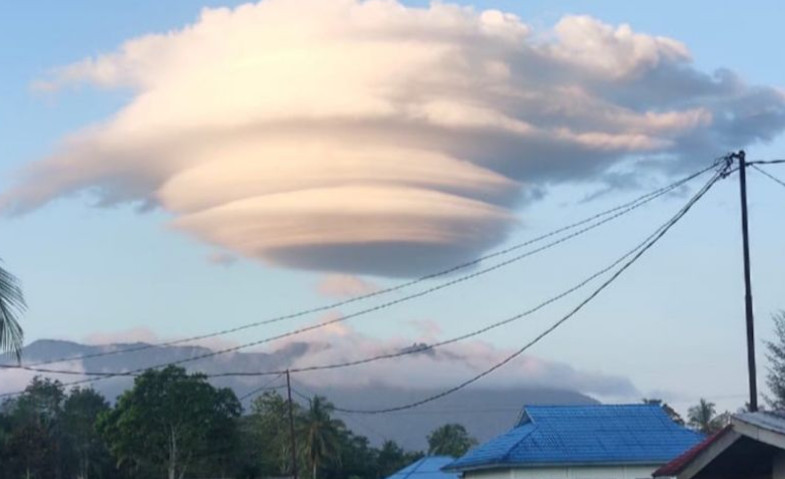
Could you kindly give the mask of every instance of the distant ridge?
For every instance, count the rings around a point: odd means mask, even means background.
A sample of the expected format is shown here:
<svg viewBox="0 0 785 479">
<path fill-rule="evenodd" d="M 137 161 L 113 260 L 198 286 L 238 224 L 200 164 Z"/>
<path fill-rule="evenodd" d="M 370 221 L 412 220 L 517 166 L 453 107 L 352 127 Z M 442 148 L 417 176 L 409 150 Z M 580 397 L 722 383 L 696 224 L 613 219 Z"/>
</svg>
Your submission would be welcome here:
<svg viewBox="0 0 785 479">
<path fill-rule="evenodd" d="M 511 428 L 518 419 L 523 404 L 597 404 L 596 400 L 575 391 L 514 385 L 508 388 L 478 387 L 467 389 L 412 410 L 382 415 L 364 416 L 337 414 L 355 433 L 366 436 L 374 444 L 378 445 L 386 439 L 394 440 L 410 451 L 427 448 L 426 437 L 436 427 L 449 422 L 462 423 L 474 437 L 484 441 Z M 342 406 L 352 408 L 374 408 L 406 403 L 432 394 L 439 389 L 418 387 L 409 389 L 386 385 L 381 382 L 360 387 L 335 385 L 327 387 L 310 386 L 305 378 L 293 387 L 304 395 L 319 394 Z M 308 353 L 311 344 L 302 342 L 289 344 L 272 352 L 249 352 L 205 359 L 188 364 L 188 369 L 212 373 L 231 371 L 253 371 L 284 368 L 294 360 Z M 129 354 L 103 356 L 85 359 L 83 365 L 85 369 L 112 372 L 141 368 L 195 356 L 210 350 L 201 346 L 178 346 L 154 347 Z M 142 342 L 89 345 L 70 341 L 45 339 L 33 342 L 22 350 L 25 362 L 45 361 L 70 356 L 81 356 L 111 349 L 122 349 L 147 344 Z M 233 388 L 240 397 L 273 378 L 215 378 L 214 385 Z M 111 378 L 95 383 L 94 387 L 111 401 L 132 384 L 132 378 Z M 68 367 L 66 362 L 51 367 Z M 243 401 L 246 409 L 252 398 Z"/>
</svg>

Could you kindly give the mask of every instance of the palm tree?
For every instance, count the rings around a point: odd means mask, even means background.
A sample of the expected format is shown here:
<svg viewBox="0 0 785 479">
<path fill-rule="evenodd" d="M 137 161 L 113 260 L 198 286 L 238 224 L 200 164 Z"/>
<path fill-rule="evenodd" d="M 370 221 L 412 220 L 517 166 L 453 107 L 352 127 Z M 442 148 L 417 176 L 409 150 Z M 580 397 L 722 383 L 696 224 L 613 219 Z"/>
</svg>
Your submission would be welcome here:
<svg viewBox="0 0 785 479">
<path fill-rule="evenodd" d="M 26 309 L 26 305 L 22 291 L 16 278 L 0 266 L 0 353 L 13 353 L 19 362 L 23 339 L 23 331 L 17 320 L 18 316 Z"/>
<path fill-rule="evenodd" d="M 334 407 L 325 397 L 315 396 L 310 401 L 309 407 L 303 416 L 301 424 L 302 450 L 305 456 L 305 460 L 312 472 L 312 479 L 317 479 L 319 469 L 328 463 L 340 461 L 340 436 L 345 427 L 342 421 L 331 418 Z"/>
<path fill-rule="evenodd" d="M 701 398 L 699 404 L 688 409 L 688 422 L 689 426 L 705 434 L 712 434 L 723 428 L 727 423 L 729 418 L 727 413 L 717 415 L 715 404 L 706 400 Z"/>
<path fill-rule="evenodd" d="M 464 426 L 460 424 L 453 423 L 451 424 L 446 424 L 434 430 L 428 435 L 427 439 L 429 446 L 428 455 L 443 455 L 455 457 L 461 457 L 471 448 L 477 445 L 477 440 L 469 435 Z"/>
</svg>

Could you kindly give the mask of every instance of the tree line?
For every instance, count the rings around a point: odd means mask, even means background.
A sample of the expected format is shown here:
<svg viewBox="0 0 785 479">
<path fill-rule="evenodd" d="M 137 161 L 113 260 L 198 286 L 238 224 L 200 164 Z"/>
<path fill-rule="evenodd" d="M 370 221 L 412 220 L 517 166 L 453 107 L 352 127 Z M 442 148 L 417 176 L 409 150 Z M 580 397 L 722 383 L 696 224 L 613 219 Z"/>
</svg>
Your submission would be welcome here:
<svg viewBox="0 0 785 479">
<path fill-rule="evenodd" d="M 333 415 L 334 406 L 322 396 L 315 396 L 305 404 L 292 403 L 296 448 L 293 455 L 289 418 L 289 402 L 276 391 L 268 391 L 254 399 L 247 414 L 243 414 L 240 402 L 231 389 L 213 387 L 202 373 L 189 374 L 182 368 L 171 366 L 161 370 L 149 370 L 135 379 L 133 387 L 122 394 L 113 406 L 94 389 L 75 388 L 67 392 L 58 380 L 34 378 L 21 395 L 5 401 L 0 408 L 0 479 L 143 478 L 227 478 L 291 477 L 296 466 L 301 479 L 382 479 L 427 454 L 460 456 L 477 443 L 460 424 L 447 424 L 433 431 L 428 437 L 429 451 L 407 451 L 393 441 L 387 440 L 378 448 L 371 445 L 366 437 L 355 434 Z"/>
</svg>

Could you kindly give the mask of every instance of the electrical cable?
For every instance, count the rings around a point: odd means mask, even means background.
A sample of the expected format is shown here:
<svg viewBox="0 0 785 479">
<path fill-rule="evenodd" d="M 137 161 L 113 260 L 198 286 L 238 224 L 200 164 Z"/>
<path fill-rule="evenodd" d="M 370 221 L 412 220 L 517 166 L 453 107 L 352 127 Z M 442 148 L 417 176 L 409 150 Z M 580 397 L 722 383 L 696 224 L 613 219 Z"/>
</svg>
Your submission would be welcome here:
<svg viewBox="0 0 785 479">
<path fill-rule="evenodd" d="M 403 350 L 362 359 L 323 365 L 306 366 L 297 368 L 290 368 L 290 372 L 296 373 L 341 368 L 363 364 L 385 359 L 420 353 L 442 346 L 450 344 L 476 336 L 530 315 L 574 292 L 613 268 L 644 246 L 646 241 L 657 232 L 651 234 L 651 236 L 623 255 L 612 263 L 591 275 L 565 291 L 553 297 L 522 313 L 466 334 L 449 339 L 416 348 Z M 141 374 L 144 370 L 140 369 L 133 372 L 125 372 L 115 373 L 111 372 L 77 371 L 35 367 L 35 366 L 0 365 L 0 368 L 17 368 L 42 373 L 105 377 L 133 375 Z M 285 372 L 280 370 L 271 370 L 258 372 L 229 372 L 208 374 L 208 377 L 260 376 L 281 374 Z M 192 357 L 187 360 L 181 360 L 182 364 L 199 358 Z M 345 316 L 339 319 L 345 320 L 350 318 Z"/>
<path fill-rule="evenodd" d="M 219 355 L 291 336 L 323 327 L 328 325 L 347 320 L 353 317 L 396 304 L 413 297 L 417 297 L 466 279 L 499 267 L 499 263 L 491 267 L 434 287 L 409 296 L 392 301 L 348 315 L 271 337 L 221 350 L 213 351 L 193 357 L 124 372 L 100 372 L 68 371 L 38 368 L 30 366 L 14 365 L 4 365 L 0 366 L 8 369 L 25 369 L 38 372 L 61 374 L 86 375 L 91 377 L 82 380 L 65 383 L 66 386 L 89 383 L 113 377 L 132 376 L 140 374 L 149 369 L 154 369 L 181 364 Z M 719 162 L 715 162 L 711 166 L 659 190 L 652 194 L 645 196 L 652 196 L 642 201 L 647 202 L 665 194 L 684 183 L 715 167 Z M 523 257 L 553 246 L 582 233 L 612 219 L 611 217 L 551 243 L 519 256 Z M 615 215 L 621 215 L 646 203 L 633 204 Z M 20 392 L 0 394 L 0 397 L 15 395 Z M 386 356 L 394 357 L 402 354 L 394 353 Z M 501 323 L 505 324 L 515 319 L 508 319 Z M 324 368 L 345 367 L 332 365 Z M 371 362 L 368 360 L 361 360 L 356 363 Z M 413 352 L 420 352 L 429 348 L 424 348 Z M 268 374 L 277 374 L 280 372 L 276 371 Z M 561 297 L 570 293 L 564 293 Z M 458 341 L 456 339 L 450 342 Z"/>
<path fill-rule="evenodd" d="M 398 406 L 372 410 L 354 409 L 335 407 L 335 411 L 356 414 L 381 414 L 411 409 L 436 400 L 461 390 L 495 371 L 510 362 L 551 333 L 571 318 L 596 297 L 608 286 L 614 282 L 617 278 L 665 235 L 709 190 L 720 178 L 724 177 L 730 165 L 726 164 L 721 171 L 716 173 L 685 205 L 647 245 L 639 251 L 609 278 L 574 308 L 564 316 L 522 347 L 484 371 L 459 384 L 439 393 L 414 402 Z"/>
<path fill-rule="evenodd" d="M 127 348 L 114 349 L 76 356 L 64 357 L 31 363 L 26 366 L 38 366 L 62 362 L 136 352 L 158 347 L 166 347 L 221 336 L 248 329 L 326 311 L 371 298 L 408 288 L 425 281 L 448 275 L 454 272 L 471 267 L 489 259 L 504 255 L 609 215 L 611 216 L 559 241 L 551 243 L 549 247 L 573 238 L 623 215 L 645 204 L 670 192 L 707 172 L 715 167 L 715 163 L 666 186 L 657 189 L 628 202 L 531 239 L 434 273 L 423 276 L 407 282 L 344 300 L 268 319 L 210 333 L 154 344 L 144 344 Z M 534 254 L 534 253 L 518 256 L 500 264 L 495 268 L 490 268 L 467 275 L 460 281 L 450 281 L 449 286 L 484 274 Z M 407 296 L 404 300 L 412 299 L 428 293 Z M 427 291 L 432 292 L 441 288 L 434 288 Z M 546 248 L 534 250 L 538 252 Z"/>
<path fill-rule="evenodd" d="M 249 397 L 254 395 L 262 391 L 267 390 L 272 390 L 279 389 L 281 386 L 271 388 L 270 385 L 280 379 L 283 375 L 283 372 L 269 381 L 265 382 L 262 386 L 251 391 L 238 398 L 241 402 Z"/>
<path fill-rule="evenodd" d="M 785 159 L 777 159 L 773 160 L 757 160 L 746 162 L 747 165 L 760 165 L 760 164 L 764 165 L 781 164 L 785 164 Z"/>
<path fill-rule="evenodd" d="M 773 181 L 782 186 L 785 187 L 785 181 L 783 181 L 767 172 L 763 169 L 754 164 L 750 165 L 756 170 Z"/>
</svg>

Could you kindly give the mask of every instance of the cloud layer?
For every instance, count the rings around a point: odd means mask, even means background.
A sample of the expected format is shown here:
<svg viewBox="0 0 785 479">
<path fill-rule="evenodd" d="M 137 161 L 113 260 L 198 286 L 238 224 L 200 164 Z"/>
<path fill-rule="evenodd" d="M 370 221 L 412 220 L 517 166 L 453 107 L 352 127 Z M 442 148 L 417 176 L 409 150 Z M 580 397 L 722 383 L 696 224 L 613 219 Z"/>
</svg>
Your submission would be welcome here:
<svg viewBox="0 0 785 479">
<path fill-rule="evenodd" d="M 127 202 L 160 206 L 172 214 L 174 227 L 228 251 L 283 266 L 317 270 L 397 276 L 418 275 L 477 254 L 501 241 L 516 221 L 509 209 L 554 183 L 598 178 L 620 162 L 647 156 L 649 167 L 671 171 L 726 151 L 775 137 L 785 128 L 785 94 L 773 88 L 748 85 L 729 70 L 706 75 L 691 66 L 688 49 L 676 40 L 637 33 L 625 25 L 614 27 L 585 16 L 564 17 L 550 32 L 535 33 L 520 19 L 510 14 L 437 3 L 427 8 L 411 8 L 389 0 L 268 0 L 231 9 L 205 9 L 195 23 L 179 30 L 128 40 L 117 51 L 60 68 L 35 87 L 52 90 L 83 82 L 110 89 L 131 89 L 134 98 L 112 118 L 67 137 L 54 154 L 25 170 L 18 184 L 0 198 L 5 211 L 26 212 L 58 197 L 90 189 L 105 205 Z"/>
<path fill-rule="evenodd" d="M 400 335 L 383 339 L 369 336 L 344 323 L 339 323 L 277 342 L 272 346 L 257 350 L 247 350 L 182 364 L 191 370 L 209 373 L 267 371 L 339 363 L 392 353 L 445 339 L 435 323 L 421 322 L 413 325 L 418 333 L 412 335 L 409 330 L 401 330 Z M 500 361 L 513 351 L 479 340 L 462 341 L 446 346 L 393 359 L 382 360 L 349 368 L 296 373 L 299 380 L 315 387 L 337 386 L 346 387 L 362 387 L 378 385 L 408 389 L 446 388 L 461 382 Z M 637 398 L 641 395 L 628 378 L 572 368 L 567 364 L 524 355 L 481 381 L 484 387 L 504 388 L 517 387 L 567 389 L 603 398 Z M 55 369 L 113 372 L 141 369 L 164 363 L 192 358 L 211 349 L 222 349 L 237 345 L 225 339 L 215 338 L 193 344 L 143 350 L 126 354 L 75 360 L 52 365 Z M 113 333 L 97 333 L 85 339 L 89 345 L 81 348 L 74 343 L 54 341 L 47 345 L 33 343 L 34 348 L 23 351 L 24 361 L 30 363 L 69 355 L 100 352 L 141 342 L 162 343 L 173 339 L 156 337 L 155 333 L 144 327 Z M 36 373 L 19 370 L 6 371 L 9 380 L 0 385 L 0 393 L 22 389 Z M 233 385 L 258 384 L 259 377 L 238 377 Z M 48 376 L 66 382 L 82 380 L 86 377 L 54 374 Z M 112 388 L 118 385 L 130 386 L 129 378 L 117 378 L 110 382 Z"/>
</svg>

